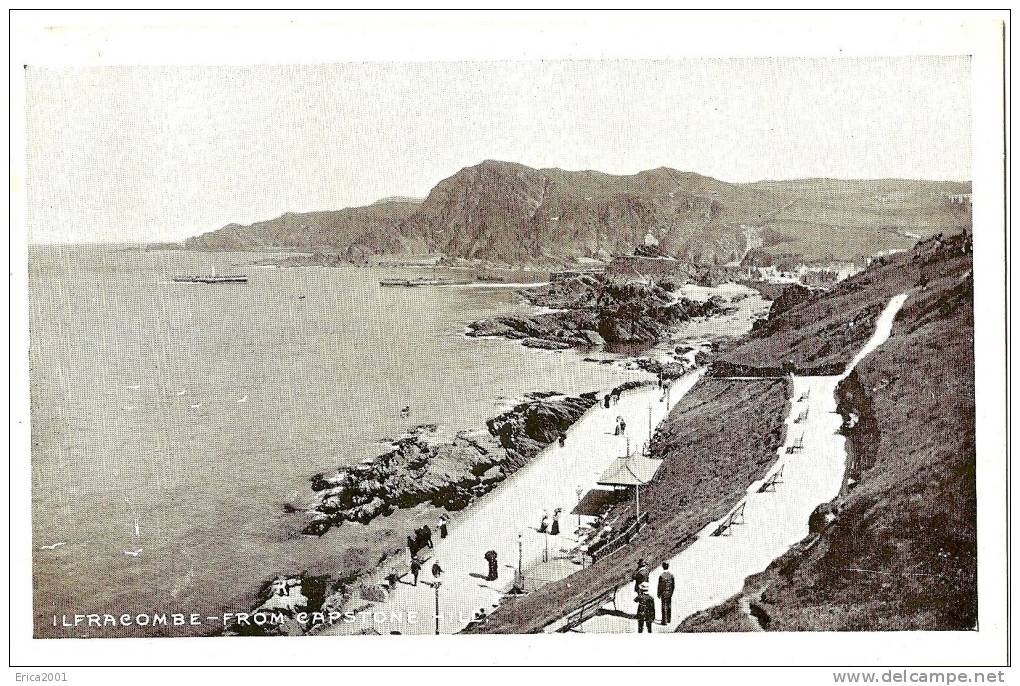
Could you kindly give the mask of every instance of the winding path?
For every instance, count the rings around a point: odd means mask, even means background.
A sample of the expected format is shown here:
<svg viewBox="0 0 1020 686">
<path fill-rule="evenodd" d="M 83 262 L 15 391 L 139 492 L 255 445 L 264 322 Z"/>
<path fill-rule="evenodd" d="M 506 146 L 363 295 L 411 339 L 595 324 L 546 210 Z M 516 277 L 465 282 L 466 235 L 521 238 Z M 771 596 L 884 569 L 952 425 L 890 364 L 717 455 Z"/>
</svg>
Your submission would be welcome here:
<svg viewBox="0 0 1020 686">
<path fill-rule="evenodd" d="M 845 438 L 838 433 L 842 425 L 842 416 L 836 413 L 836 387 L 860 361 L 889 338 L 894 320 L 909 294 L 901 294 L 891 300 L 877 320 L 875 333 L 842 374 L 837 376 L 794 376 L 791 409 L 786 420 L 786 443 L 778 451 L 778 457 L 764 479 L 751 483 L 742 502 L 734 504 L 734 510 L 743 504 L 743 523 L 734 524 L 721 535 L 711 535 L 726 521 L 726 517 L 711 523 L 699 532 L 697 540 L 670 560 L 670 569 L 677 581 L 672 606 L 672 621 L 667 625 L 655 624 L 654 631 L 672 631 L 690 615 L 717 605 L 741 591 L 746 577 L 762 571 L 774 560 L 808 535 L 808 518 L 816 507 L 835 498 L 841 489 L 846 461 Z M 626 616 L 603 614 L 583 624 L 579 630 L 594 633 L 623 633 L 636 631 L 636 621 Z M 635 608 L 634 584 L 630 582 L 616 590 L 617 609 L 627 612 Z M 758 492 L 763 484 L 781 470 L 781 475 L 774 489 Z M 652 572 L 649 585 L 650 593 L 654 596 L 661 567 Z M 562 620 L 546 628 L 553 632 L 562 624 Z M 659 602 L 656 597 L 657 620 L 660 616 Z"/>
</svg>

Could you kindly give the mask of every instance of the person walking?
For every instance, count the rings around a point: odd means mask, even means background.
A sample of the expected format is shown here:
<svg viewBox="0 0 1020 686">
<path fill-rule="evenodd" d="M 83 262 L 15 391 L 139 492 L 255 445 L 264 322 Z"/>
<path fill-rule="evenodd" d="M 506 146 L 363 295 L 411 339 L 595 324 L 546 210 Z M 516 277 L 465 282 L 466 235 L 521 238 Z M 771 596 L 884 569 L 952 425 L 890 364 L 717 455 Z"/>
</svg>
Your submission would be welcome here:
<svg viewBox="0 0 1020 686">
<path fill-rule="evenodd" d="M 561 447 L 565 446 L 566 438 L 566 433 L 562 430 L 558 432 L 558 440 L 560 447 Z"/>
<path fill-rule="evenodd" d="M 556 508 L 554 512 L 550 532 L 551 535 L 558 535 L 560 531 L 560 525 L 559 521 L 562 510 L 562 508 Z"/>
<path fill-rule="evenodd" d="M 538 533 L 545 533 L 548 529 L 549 519 L 547 511 L 543 511 L 542 517 L 538 529 Z"/>
<path fill-rule="evenodd" d="M 648 586 L 646 583 L 639 586 L 637 595 L 634 601 L 638 604 L 636 615 L 638 623 L 638 634 L 642 633 L 646 629 L 649 634 L 652 634 L 652 626 L 655 616 L 655 601 L 648 593 Z"/>
<path fill-rule="evenodd" d="M 634 588 L 637 592 L 642 584 L 647 584 L 649 577 L 649 568 L 642 557 L 638 561 L 637 566 L 632 577 L 635 583 Z"/>
<path fill-rule="evenodd" d="M 434 561 L 434 562 L 431 568 L 431 572 L 432 576 L 436 579 L 440 578 L 443 572 L 443 570 L 440 565 L 438 561 Z"/>
<path fill-rule="evenodd" d="M 669 567 L 669 563 L 665 561 L 662 565 L 663 572 L 659 575 L 657 586 L 657 595 L 660 601 L 661 607 L 662 625 L 668 625 L 671 621 L 671 606 L 672 598 L 675 588 L 675 580 L 671 572 L 668 571 Z"/>
<path fill-rule="evenodd" d="M 611 400 L 611 394 L 607 393 L 604 400 L 604 406 L 606 409 L 610 408 Z"/>
<path fill-rule="evenodd" d="M 422 527 L 421 531 L 422 535 L 423 547 L 426 546 L 431 549 L 434 548 L 432 537 L 432 532 L 430 527 L 427 524 Z"/>
<path fill-rule="evenodd" d="M 488 572 L 487 581 L 495 581 L 498 577 L 498 562 L 497 551 L 491 550 L 485 553 L 484 557 L 488 564 Z"/>
<path fill-rule="evenodd" d="M 410 557 L 412 561 L 418 551 L 415 540 L 410 534 L 407 538 L 407 543 Z"/>
<path fill-rule="evenodd" d="M 438 527 L 441 539 L 445 539 L 448 535 L 448 525 L 449 517 L 445 514 L 440 516 L 438 523 Z"/>
<path fill-rule="evenodd" d="M 410 568 L 413 579 L 413 585 L 416 586 L 418 585 L 418 579 L 422 566 L 421 562 L 416 556 L 412 559 Z"/>
</svg>

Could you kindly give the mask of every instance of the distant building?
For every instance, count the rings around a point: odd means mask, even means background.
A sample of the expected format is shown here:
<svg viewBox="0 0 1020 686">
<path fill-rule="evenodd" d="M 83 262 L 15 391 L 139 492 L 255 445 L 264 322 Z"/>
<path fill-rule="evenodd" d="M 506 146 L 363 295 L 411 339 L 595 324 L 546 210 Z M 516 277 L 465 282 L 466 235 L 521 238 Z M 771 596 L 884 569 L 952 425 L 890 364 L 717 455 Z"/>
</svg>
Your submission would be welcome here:
<svg viewBox="0 0 1020 686">
<path fill-rule="evenodd" d="M 948 196 L 948 200 L 950 204 L 961 205 L 967 205 L 971 204 L 972 193 L 963 193 L 961 194 L 954 194 Z"/>
</svg>

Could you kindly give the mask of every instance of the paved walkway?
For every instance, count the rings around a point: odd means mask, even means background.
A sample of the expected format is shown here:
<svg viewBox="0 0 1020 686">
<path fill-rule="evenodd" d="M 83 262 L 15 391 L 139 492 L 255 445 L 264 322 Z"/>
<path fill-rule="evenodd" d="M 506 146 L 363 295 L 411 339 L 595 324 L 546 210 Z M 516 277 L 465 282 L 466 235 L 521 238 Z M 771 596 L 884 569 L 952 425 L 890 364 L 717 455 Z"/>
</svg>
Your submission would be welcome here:
<svg viewBox="0 0 1020 686">
<path fill-rule="evenodd" d="M 524 570 L 542 562 L 547 536 L 536 532 L 543 510 L 563 508 L 561 540 L 577 527 L 577 516 L 568 514 L 577 503 L 577 486 L 586 491 L 596 486 L 597 479 L 614 459 L 625 454 L 628 436 L 632 450 L 639 450 L 649 434 L 649 418 L 655 427 L 705 372 L 699 369 L 672 383 L 667 401 L 655 384 L 625 392 L 618 403 L 605 409 L 601 403 L 588 410 L 567 432 L 566 446 L 552 444 L 495 489 L 460 514 L 451 525 L 449 537 L 440 540 L 434 531 L 435 549 L 423 551 L 432 557 L 425 564 L 417 587 L 400 582 L 384 602 L 372 604 L 373 617 L 358 615 L 356 621 L 335 623 L 325 634 L 348 634 L 374 631 L 379 633 L 426 634 L 436 632 L 436 589 L 421 582 L 433 580 L 429 570 L 436 559 L 444 570 L 439 591 L 439 632 L 456 633 L 465 628 L 480 607 L 489 612 L 511 587 L 520 552 Z M 498 552 L 499 576 L 495 582 L 486 581 L 487 564 L 483 557 L 488 549 Z M 626 437 L 612 435 L 617 416 L 623 416 L 627 426 Z M 549 536 L 550 557 L 564 544 Z"/>
<path fill-rule="evenodd" d="M 841 489 L 845 468 L 845 438 L 837 433 L 842 425 L 842 416 L 836 413 L 835 388 L 864 357 L 888 339 L 895 316 L 907 298 L 905 293 L 892 299 L 878 319 L 875 333 L 841 376 L 794 377 L 791 409 L 786 421 L 786 442 L 778 451 L 778 458 L 764 479 L 751 484 L 744 499 L 743 523 L 733 525 L 721 536 L 711 535 L 726 518 L 710 523 L 699 533 L 697 540 L 670 560 L 670 569 L 677 582 L 672 604 L 672 620 L 668 625 L 654 624 L 653 631 L 673 631 L 688 616 L 719 604 L 739 592 L 748 576 L 760 572 L 808 534 L 808 518 L 816 507 L 835 498 Z M 636 620 L 629 616 L 605 614 L 586 622 L 579 630 L 594 633 L 618 633 L 637 632 Z M 632 613 L 636 607 L 633 581 L 618 588 L 616 598 L 617 608 L 624 613 Z M 758 493 L 763 483 L 782 468 L 782 475 L 774 490 Z M 652 572 L 649 587 L 650 594 L 654 597 L 661 566 Z M 802 441 L 803 448 L 792 452 L 787 449 Z M 661 618 L 661 608 L 656 597 L 657 619 Z M 806 409 L 808 415 L 801 421 L 796 421 Z M 556 630 L 558 622 L 546 630 Z"/>
</svg>

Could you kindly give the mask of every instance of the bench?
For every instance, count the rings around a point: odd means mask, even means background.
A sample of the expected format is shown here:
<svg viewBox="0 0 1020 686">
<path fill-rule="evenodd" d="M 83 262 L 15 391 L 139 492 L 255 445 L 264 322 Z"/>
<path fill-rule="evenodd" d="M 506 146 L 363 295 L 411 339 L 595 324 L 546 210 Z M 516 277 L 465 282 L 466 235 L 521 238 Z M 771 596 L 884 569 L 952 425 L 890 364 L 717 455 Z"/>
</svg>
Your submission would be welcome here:
<svg viewBox="0 0 1020 686">
<path fill-rule="evenodd" d="M 744 509 L 747 502 L 741 502 L 735 509 L 731 511 L 713 532 L 711 535 L 716 537 L 724 535 L 730 535 L 732 526 L 744 524 Z"/>
<path fill-rule="evenodd" d="M 603 607 L 612 601 L 614 610 L 617 610 L 616 603 L 616 589 L 610 589 L 589 600 L 586 601 L 576 610 L 566 616 L 564 625 L 557 630 L 557 633 L 567 633 L 575 630 L 589 620 L 599 615 Z"/>
<path fill-rule="evenodd" d="M 766 479 L 757 492 L 762 493 L 775 491 L 775 485 L 782 483 L 782 477 L 785 464 L 780 465 L 779 469 Z"/>
<path fill-rule="evenodd" d="M 795 419 L 795 423 L 801 423 L 805 421 L 808 417 L 808 409 L 806 408 L 801 411 Z"/>
<path fill-rule="evenodd" d="M 808 401 L 810 393 L 810 389 L 804 391 L 798 399 L 798 402 Z"/>
<path fill-rule="evenodd" d="M 787 447 L 786 452 L 788 454 L 794 454 L 802 452 L 804 448 L 804 434 L 801 434 L 791 445 Z"/>
</svg>

